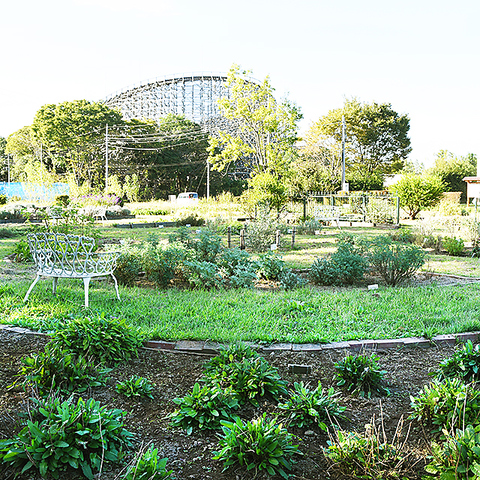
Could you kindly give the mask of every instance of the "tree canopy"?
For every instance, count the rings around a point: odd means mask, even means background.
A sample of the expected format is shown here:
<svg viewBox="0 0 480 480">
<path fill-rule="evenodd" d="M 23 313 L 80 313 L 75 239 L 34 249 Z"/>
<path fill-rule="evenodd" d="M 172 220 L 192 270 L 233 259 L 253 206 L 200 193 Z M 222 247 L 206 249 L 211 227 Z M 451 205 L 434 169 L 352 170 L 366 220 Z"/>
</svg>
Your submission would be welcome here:
<svg viewBox="0 0 480 480">
<path fill-rule="evenodd" d="M 401 170 L 411 150 L 408 134 L 410 126 L 408 115 L 401 115 L 394 111 L 391 104 L 363 103 L 355 99 L 346 100 L 343 107 L 331 111 L 316 122 L 306 136 L 307 148 L 311 151 L 321 147 L 329 149 L 332 153 L 332 157 L 338 159 L 341 154 L 342 130 L 342 115 L 345 119 L 345 152 L 347 177 L 356 178 L 370 177 L 375 174 L 381 176 Z M 335 164 L 339 169 L 338 160 Z"/>
</svg>

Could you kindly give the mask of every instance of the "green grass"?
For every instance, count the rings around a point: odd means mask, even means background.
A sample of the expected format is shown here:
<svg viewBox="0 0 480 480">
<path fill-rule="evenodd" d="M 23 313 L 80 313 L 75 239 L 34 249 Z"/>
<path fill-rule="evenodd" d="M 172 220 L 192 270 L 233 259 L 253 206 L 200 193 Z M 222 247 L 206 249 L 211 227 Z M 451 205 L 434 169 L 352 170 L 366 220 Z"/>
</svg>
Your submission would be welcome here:
<svg viewBox="0 0 480 480">
<path fill-rule="evenodd" d="M 22 301 L 28 282 L 0 286 L 0 322 L 53 330 L 71 316 L 85 316 L 99 313 L 124 319 L 145 331 L 150 337 L 168 340 L 193 339 L 226 342 L 240 341 L 314 343 L 359 339 L 375 339 L 455 333 L 480 329 L 480 284 L 451 287 L 386 288 L 378 290 L 379 297 L 372 296 L 367 290 L 320 291 L 310 287 L 292 292 L 236 290 L 221 291 L 181 291 L 172 289 L 164 291 L 133 288 L 121 288 L 121 303 L 115 299 L 113 287 L 102 282 L 92 282 L 90 290 L 91 310 L 83 310 L 83 290 L 81 282 L 60 280 L 56 299 L 50 293 L 51 281 L 45 280 L 37 284 L 26 306 Z"/>
</svg>

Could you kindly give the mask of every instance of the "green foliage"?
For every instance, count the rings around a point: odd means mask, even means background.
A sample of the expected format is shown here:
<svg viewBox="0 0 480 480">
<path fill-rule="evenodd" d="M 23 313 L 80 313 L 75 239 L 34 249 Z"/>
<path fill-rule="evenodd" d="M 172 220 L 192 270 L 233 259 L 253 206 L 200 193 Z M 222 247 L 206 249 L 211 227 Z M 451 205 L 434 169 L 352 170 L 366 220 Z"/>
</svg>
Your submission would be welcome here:
<svg viewBox="0 0 480 480">
<path fill-rule="evenodd" d="M 159 459 L 158 456 L 158 450 L 152 443 L 148 449 L 149 450 L 142 451 L 138 454 L 134 465 L 129 467 L 126 474 L 121 480 L 159 480 L 170 479 L 173 472 L 172 470 L 168 471 L 166 470 L 167 458 Z"/>
<path fill-rule="evenodd" d="M 254 288 L 254 283 L 257 279 L 256 266 L 253 262 L 248 264 L 242 264 L 236 265 L 233 271 L 231 276 L 229 278 L 231 287 L 236 288 Z"/>
<path fill-rule="evenodd" d="M 233 422 L 222 422 L 223 437 L 219 441 L 220 450 L 214 453 L 214 459 L 224 461 L 224 471 L 233 466 L 238 465 L 249 470 L 254 470 L 256 476 L 264 472 L 271 476 L 278 475 L 286 479 L 290 476 L 287 472 L 291 470 L 294 455 L 302 454 L 293 443 L 294 437 L 290 434 L 281 425 L 277 425 L 274 420 L 267 420 L 265 413 L 262 417 L 245 423 L 240 418 Z"/>
<path fill-rule="evenodd" d="M 44 396 L 57 391 L 67 394 L 75 392 L 81 393 L 91 388 L 100 386 L 105 384 L 105 374 L 109 371 L 104 369 L 97 369 L 91 359 L 78 355 L 72 353 L 67 350 L 61 350 L 50 343 L 46 346 L 44 351 L 30 357 L 23 358 L 20 374 L 23 378 L 23 382 L 24 386 L 31 386 L 37 389 L 40 395 Z"/>
<path fill-rule="evenodd" d="M 87 479 L 92 480 L 103 464 L 117 463 L 123 459 L 125 447 L 130 446 L 133 435 L 124 428 L 124 413 L 117 409 L 109 409 L 92 399 L 85 401 L 80 397 L 75 404 L 73 397 L 62 402 L 57 398 L 35 401 L 35 409 L 31 411 L 24 427 L 14 438 L 0 441 L 0 461 L 12 465 L 18 472 L 37 471 L 43 477 L 50 476 L 56 479 L 60 478 L 71 469 L 80 470 Z"/>
<path fill-rule="evenodd" d="M 350 477 L 366 479 L 383 480 L 405 479 L 410 478 L 405 475 L 403 464 L 408 460 L 409 452 L 402 452 L 401 446 L 397 446 L 387 442 L 386 438 L 382 440 L 372 425 L 367 425 L 365 434 L 336 430 L 336 437 L 328 441 L 328 447 L 325 451 L 325 455 L 332 463 L 335 469 L 339 470 L 345 478 Z"/>
<path fill-rule="evenodd" d="M 409 227 L 402 226 L 397 230 L 395 230 L 389 234 L 389 237 L 394 241 L 400 242 L 403 243 L 414 243 L 416 236 L 411 230 Z"/>
<path fill-rule="evenodd" d="M 140 249 L 133 246 L 131 242 L 123 241 L 119 250 L 121 254 L 117 259 L 114 274 L 116 278 L 121 285 L 132 286 L 137 278 L 142 269 L 142 253 Z"/>
<path fill-rule="evenodd" d="M 389 390 L 384 384 L 384 376 L 386 371 L 380 369 L 377 364 L 378 356 L 373 354 L 369 355 L 348 355 L 341 361 L 335 364 L 336 373 L 338 380 L 338 385 L 344 388 L 350 393 L 369 398 L 373 395 L 383 396 L 390 394 Z"/>
<path fill-rule="evenodd" d="M 0 194 L 0 205 L 5 205 L 8 201 L 8 197 L 4 194 Z"/>
<path fill-rule="evenodd" d="M 202 387 L 196 382 L 191 393 L 186 395 L 182 398 L 175 398 L 174 402 L 181 407 L 171 414 L 172 421 L 171 426 L 183 428 L 190 435 L 194 429 L 215 429 L 220 428 L 222 420 L 232 420 L 234 417 L 234 412 L 239 406 L 238 401 L 231 389 L 223 389 L 216 385 L 208 384 Z"/>
<path fill-rule="evenodd" d="M 292 290 L 303 287 L 306 283 L 304 279 L 290 270 L 290 269 L 283 268 L 279 279 L 281 287 L 285 290 Z"/>
<path fill-rule="evenodd" d="M 344 240 L 339 243 L 337 250 L 327 258 L 319 258 L 315 260 L 311 267 L 310 274 L 311 281 L 316 284 L 325 285 L 352 284 L 362 278 L 367 269 L 367 262 L 362 253 L 354 244 L 352 240 Z"/>
<path fill-rule="evenodd" d="M 196 259 L 203 262 L 215 262 L 217 255 L 221 254 L 222 248 L 222 239 L 220 235 L 213 231 L 205 228 L 200 230 L 197 234 L 193 242 L 193 248 L 196 253 Z"/>
<path fill-rule="evenodd" d="M 183 274 L 191 287 L 205 289 L 217 288 L 221 286 L 223 282 L 223 280 L 219 272 L 218 266 L 216 264 L 206 261 L 201 261 L 193 260 L 184 262 L 184 270 Z"/>
<path fill-rule="evenodd" d="M 443 237 L 443 241 L 442 239 L 444 249 L 446 250 L 449 255 L 454 256 L 459 256 L 464 252 L 465 244 L 464 246 L 464 241 L 462 239 L 458 239 L 454 237 Z"/>
<path fill-rule="evenodd" d="M 67 349 L 75 354 L 93 358 L 98 362 L 108 365 L 116 365 L 138 356 L 138 348 L 142 345 L 143 337 L 138 330 L 128 325 L 125 321 L 113 318 L 109 319 L 101 315 L 71 320 L 52 336 L 53 344 L 62 349 Z"/>
<path fill-rule="evenodd" d="M 233 343 L 227 347 L 222 347 L 218 355 L 209 360 L 205 365 L 205 370 L 207 373 L 225 369 L 229 364 L 240 362 L 246 359 L 254 359 L 259 357 L 258 353 L 248 345 L 241 343 Z"/>
<path fill-rule="evenodd" d="M 289 200 L 290 196 L 284 179 L 270 172 L 259 172 L 248 181 L 249 188 L 242 195 L 242 200 L 253 208 L 260 207 L 268 213 L 273 212 L 279 215 Z"/>
<path fill-rule="evenodd" d="M 280 397 L 287 394 L 286 386 L 286 382 L 282 380 L 276 368 L 272 367 L 263 357 L 253 357 L 251 358 L 245 358 L 241 361 L 226 364 L 217 368 L 209 370 L 206 374 L 208 382 L 220 385 L 223 389 L 231 389 L 234 394 L 238 397 L 240 402 L 244 403 L 248 401 L 254 405 L 258 405 L 258 399 L 261 397 L 268 397 L 274 400 L 278 401 Z"/>
<path fill-rule="evenodd" d="M 259 277 L 270 281 L 274 281 L 279 280 L 281 275 L 284 268 L 285 263 L 282 259 L 282 257 L 278 256 L 275 252 L 269 251 L 267 253 L 260 255 L 258 262 L 258 269 L 257 273 Z"/>
<path fill-rule="evenodd" d="M 136 375 L 132 375 L 129 379 L 117 383 L 116 387 L 116 391 L 128 397 L 147 397 L 153 399 L 154 386 L 148 379 Z"/>
<path fill-rule="evenodd" d="M 475 427 L 468 425 L 464 430 L 457 430 L 454 436 L 445 431 L 446 441 L 441 445 L 434 442 L 432 445 L 432 450 L 431 463 L 425 467 L 426 472 L 433 474 L 435 476 L 425 476 L 424 480 L 433 480 L 438 478 L 448 480 L 474 480 L 480 478 L 480 426 Z"/>
<path fill-rule="evenodd" d="M 202 226 L 205 224 L 205 220 L 197 215 L 198 214 L 191 214 L 185 217 L 182 217 L 176 220 L 177 226 L 185 226 L 190 225 L 191 227 L 198 226 Z"/>
<path fill-rule="evenodd" d="M 449 430 L 455 428 L 471 424 L 475 425 L 479 424 L 480 418 L 480 392 L 471 385 L 465 384 L 460 378 L 446 378 L 444 381 L 434 380 L 428 385 L 424 386 L 423 390 L 415 397 L 411 397 L 411 404 L 413 412 L 411 417 L 434 427 L 433 432 L 439 432 L 445 429 Z"/>
<path fill-rule="evenodd" d="M 339 406 L 336 400 L 337 396 L 332 387 L 325 393 L 319 380 L 317 387 L 313 391 L 302 383 L 295 382 L 293 390 L 290 390 L 288 399 L 283 403 L 279 403 L 278 408 L 285 411 L 290 424 L 300 427 L 306 427 L 314 423 L 318 425 L 324 431 L 328 431 L 327 423 L 344 418 L 343 413 L 347 408 Z"/>
<path fill-rule="evenodd" d="M 474 346 L 470 339 L 464 344 L 462 349 L 458 350 L 450 357 L 442 361 L 439 366 L 436 373 L 437 378 L 441 380 L 445 378 L 460 378 L 466 383 L 480 380 L 480 345 Z"/>
<path fill-rule="evenodd" d="M 17 236 L 19 234 L 15 231 L 7 228 L 0 228 L 0 239 L 11 238 L 13 238 Z"/>
<path fill-rule="evenodd" d="M 391 187 L 392 192 L 399 197 L 402 207 L 406 209 L 411 219 L 415 219 L 422 210 L 432 207 L 439 203 L 445 190 L 445 186 L 438 177 L 425 175 L 421 176 L 414 174 L 405 174 L 401 180 Z"/>
<path fill-rule="evenodd" d="M 33 258 L 28 245 L 27 241 L 23 240 L 19 240 L 21 241 L 15 243 L 14 249 L 13 252 L 15 256 L 15 261 L 20 263 L 27 262 L 33 262 Z"/>
<path fill-rule="evenodd" d="M 306 219 L 303 221 L 299 222 L 296 228 L 296 233 L 300 235 L 314 235 L 318 231 L 322 231 L 323 225 L 321 221 L 314 219 Z"/>
<path fill-rule="evenodd" d="M 273 219 L 262 209 L 261 209 L 254 221 L 249 222 L 246 228 L 246 235 L 245 242 L 248 249 L 254 252 L 262 252 L 269 251 L 271 246 L 275 241 L 276 232 L 279 227 L 278 223 Z"/>
<path fill-rule="evenodd" d="M 164 246 L 159 244 L 155 246 L 149 244 L 144 249 L 142 253 L 142 266 L 148 279 L 155 282 L 159 287 L 164 288 L 168 287 L 176 272 L 187 258 L 189 257 L 187 249 L 181 245 L 175 244 Z"/>
<path fill-rule="evenodd" d="M 54 203 L 56 205 L 66 208 L 70 203 L 70 199 L 69 195 L 65 195 L 59 195 L 55 196 Z"/>
<path fill-rule="evenodd" d="M 426 254 L 420 247 L 410 244 L 395 242 L 388 236 L 378 236 L 369 243 L 367 257 L 373 271 L 379 274 L 388 285 L 394 286 L 401 282 L 411 278 L 424 263 Z"/>
</svg>

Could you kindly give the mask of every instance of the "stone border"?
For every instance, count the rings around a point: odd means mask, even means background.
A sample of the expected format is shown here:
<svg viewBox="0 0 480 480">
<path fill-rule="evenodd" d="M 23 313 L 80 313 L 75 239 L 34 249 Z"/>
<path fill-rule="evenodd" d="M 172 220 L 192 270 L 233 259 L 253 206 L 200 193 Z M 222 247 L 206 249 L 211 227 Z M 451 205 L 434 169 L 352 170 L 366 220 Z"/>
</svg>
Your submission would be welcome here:
<svg viewBox="0 0 480 480">
<path fill-rule="evenodd" d="M 250 342 L 243 342 L 264 353 L 285 352 L 302 352 L 313 353 L 333 349 L 344 350 L 348 349 L 354 352 L 359 352 L 363 350 L 371 350 L 382 351 L 394 348 L 426 348 L 447 345 L 451 346 L 471 340 L 473 342 L 480 341 L 480 331 L 452 334 L 438 335 L 429 339 L 422 337 L 410 337 L 394 339 L 366 340 L 355 341 L 355 340 L 339 342 L 311 344 L 274 343 L 267 346 Z M 218 353 L 223 344 L 215 342 L 205 341 L 185 340 L 175 341 L 150 340 L 143 343 L 145 348 L 157 350 L 214 355 Z M 6 330 L 14 333 L 32 335 L 46 336 L 47 334 L 30 330 L 26 328 L 0 324 L 0 330 Z"/>
</svg>

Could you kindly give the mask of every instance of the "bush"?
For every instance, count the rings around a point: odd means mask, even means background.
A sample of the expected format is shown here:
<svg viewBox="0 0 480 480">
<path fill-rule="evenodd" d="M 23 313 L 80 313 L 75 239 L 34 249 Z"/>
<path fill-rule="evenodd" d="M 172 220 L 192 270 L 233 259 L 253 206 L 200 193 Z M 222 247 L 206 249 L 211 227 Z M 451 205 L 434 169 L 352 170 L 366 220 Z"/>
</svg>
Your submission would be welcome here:
<svg viewBox="0 0 480 480">
<path fill-rule="evenodd" d="M 193 227 L 194 226 L 202 226 L 205 224 L 205 220 L 197 215 L 198 214 L 192 214 L 185 217 L 183 217 L 176 220 L 177 226 L 185 226 L 189 225 Z"/>
<path fill-rule="evenodd" d="M 193 243 L 193 247 L 196 253 L 196 259 L 200 261 L 207 262 L 215 262 L 217 256 L 222 250 L 221 240 L 221 236 L 214 232 L 208 229 L 201 229 L 197 235 Z"/>
<path fill-rule="evenodd" d="M 232 274 L 229 279 L 231 287 L 236 288 L 253 288 L 255 282 L 257 278 L 256 267 L 253 263 L 248 264 L 241 264 L 236 266 Z"/>
<path fill-rule="evenodd" d="M 193 260 L 184 262 L 184 271 L 183 273 L 190 286 L 195 288 L 206 289 L 217 288 L 222 286 L 223 280 L 218 270 L 218 266 L 213 263 L 205 261 L 199 261 Z"/>
<path fill-rule="evenodd" d="M 220 450 L 214 453 L 214 459 L 224 461 L 224 471 L 231 466 L 238 465 L 249 470 L 255 470 L 257 475 L 265 472 L 270 475 L 279 475 L 288 480 L 287 471 L 291 471 L 293 456 L 299 454 L 298 445 L 293 444 L 294 437 L 273 420 L 267 420 L 265 413 L 263 417 L 244 423 L 240 418 L 233 422 L 222 422 L 223 437 L 219 441 Z"/>
<path fill-rule="evenodd" d="M 226 276 L 232 276 L 237 266 L 248 266 L 252 264 L 250 260 L 250 255 L 244 250 L 237 248 L 233 248 L 229 249 L 224 249 L 221 254 L 217 261 L 218 264 L 222 269 L 225 273 Z"/>
<path fill-rule="evenodd" d="M 342 413 L 347 409 L 338 405 L 333 388 L 330 388 L 326 393 L 322 388 L 320 381 L 314 390 L 311 390 L 301 382 L 301 383 L 294 382 L 294 389 L 289 392 L 289 397 L 285 403 L 280 403 L 277 407 L 286 412 L 290 424 L 303 428 L 315 423 L 323 430 L 327 432 L 327 423 L 344 418 Z"/>
<path fill-rule="evenodd" d="M 276 231 L 278 228 L 278 223 L 262 210 L 254 221 L 249 223 L 246 228 L 246 238 L 245 240 L 247 248 L 254 252 L 264 252 L 270 250 L 271 245 L 275 242 Z"/>
<path fill-rule="evenodd" d="M 284 268 L 281 273 L 279 279 L 281 287 L 285 290 L 292 290 L 303 287 L 306 283 L 305 280 L 298 275 L 294 273 L 289 269 Z"/>
<path fill-rule="evenodd" d="M 381 396 L 390 394 L 389 390 L 384 384 L 384 376 L 387 371 L 380 370 L 377 364 L 378 356 L 372 354 L 368 356 L 364 355 L 348 355 L 341 361 L 335 364 L 336 373 L 339 380 L 337 384 L 345 389 L 350 393 L 369 398 L 373 395 L 377 395 Z"/>
<path fill-rule="evenodd" d="M 13 238 L 17 236 L 19 234 L 15 231 L 11 230 L 7 228 L 1 228 L 0 231 L 0 239 L 9 238 Z"/>
<path fill-rule="evenodd" d="M 196 382 L 191 393 L 182 398 L 175 398 L 174 402 L 181 407 L 171 414 L 172 421 L 171 424 L 174 427 L 180 427 L 186 430 L 186 433 L 190 435 L 194 429 L 215 429 L 220 428 L 222 420 L 230 420 L 234 417 L 233 412 L 239 407 L 239 403 L 230 389 L 224 390 L 215 385 L 205 385 L 202 387 Z"/>
<path fill-rule="evenodd" d="M 455 435 L 448 435 L 446 441 L 441 445 L 433 442 L 432 449 L 431 463 L 425 467 L 426 472 L 436 475 L 423 477 L 426 480 L 433 480 L 438 478 L 453 479 L 476 479 L 480 477 L 480 438 L 479 427 L 468 426 L 463 430 L 458 430 Z"/>
<path fill-rule="evenodd" d="M 114 275 L 120 284 L 128 286 L 132 286 L 137 278 L 142 269 L 142 253 L 140 249 L 133 247 L 131 243 L 122 241 L 120 251 L 121 254 L 117 260 Z"/>
<path fill-rule="evenodd" d="M 52 343 L 60 349 L 67 349 L 75 354 L 93 358 L 98 362 L 108 365 L 116 365 L 138 356 L 138 348 L 142 345 L 143 337 L 137 330 L 127 325 L 124 321 L 116 319 L 107 319 L 102 315 L 93 318 L 89 317 L 70 321 L 52 336 Z"/>
<path fill-rule="evenodd" d="M 16 262 L 22 263 L 25 262 L 33 262 L 33 257 L 30 251 L 28 243 L 24 240 L 20 240 L 20 241 L 15 243 L 14 251 L 13 252 L 15 256 L 14 258 Z"/>
<path fill-rule="evenodd" d="M 480 391 L 475 390 L 473 386 L 465 384 L 459 378 L 441 380 L 433 380 L 430 385 L 426 385 L 420 393 L 415 397 L 411 397 L 411 404 L 413 412 L 410 418 L 414 418 L 433 427 L 433 432 L 440 432 L 444 429 L 452 429 L 464 425 L 472 424 L 477 425 L 480 419 Z"/>
<path fill-rule="evenodd" d="M 74 392 L 82 393 L 91 388 L 106 384 L 105 375 L 109 370 L 97 370 L 91 359 L 73 354 L 67 350 L 63 350 L 56 348 L 50 343 L 45 347 L 45 351 L 31 357 L 26 357 L 22 359 L 23 366 L 21 367 L 20 374 L 23 378 L 24 387 L 28 385 L 35 387 L 41 395 L 47 395 L 58 390 L 67 394 Z"/>
<path fill-rule="evenodd" d="M 464 345 L 462 349 L 455 352 L 451 357 L 446 359 L 441 362 L 435 376 L 440 380 L 447 378 L 461 378 L 465 383 L 469 383 L 480 380 L 480 345 L 474 346 L 470 339 Z"/>
<path fill-rule="evenodd" d="M 321 231 L 323 227 L 322 222 L 318 220 L 314 219 L 307 219 L 297 224 L 296 229 L 297 234 L 304 235 L 314 235 L 317 231 Z"/>
<path fill-rule="evenodd" d="M 117 383 L 116 387 L 116 391 L 128 397 L 148 397 L 153 399 L 154 386 L 148 379 L 136 375 L 132 375 L 129 379 Z"/>
<path fill-rule="evenodd" d="M 43 477 L 51 476 L 56 479 L 62 477 L 67 478 L 63 472 L 80 469 L 86 478 L 93 480 L 95 472 L 100 471 L 102 464 L 119 463 L 124 457 L 124 448 L 130 446 L 133 435 L 123 427 L 124 413 L 117 409 L 109 410 L 92 399 L 85 401 L 80 397 L 75 404 L 73 397 L 62 402 L 58 399 L 35 400 L 35 409 L 29 412 L 29 418 L 23 428 L 14 438 L 0 441 L 0 460 L 11 465 L 20 472 L 35 470 Z"/>
<path fill-rule="evenodd" d="M 57 195 L 54 200 L 54 204 L 57 205 L 61 206 L 65 208 L 69 205 L 70 201 L 70 199 L 69 195 Z"/>
<path fill-rule="evenodd" d="M 310 272 L 310 278 L 313 283 L 323 285 L 351 284 L 358 280 L 362 279 L 367 269 L 367 262 L 360 251 L 354 244 L 349 241 L 341 241 L 336 251 L 329 258 L 319 258 L 312 264 Z"/>
<path fill-rule="evenodd" d="M 448 255 L 455 256 L 459 256 L 463 253 L 465 246 L 464 247 L 464 242 L 462 239 L 458 239 L 454 237 L 444 237 L 443 240 L 443 246 L 446 251 L 447 251 Z"/>
<path fill-rule="evenodd" d="M 272 251 L 268 251 L 268 252 L 260 256 L 258 262 L 258 275 L 266 280 L 275 281 L 279 280 L 284 266 L 284 262 L 281 257 Z"/>
<path fill-rule="evenodd" d="M 8 200 L 8 197 L 4 194 L 0 194 L 0 205 L 3 205 L 7 204 Z"/>
<path fill-rule="evenodd" d="M 205 370 L 207 373 L 212 371 L 223 370 L 232 363 L 242 362 L 245 359 L 254 359 L 259 357 L 259 354 L 249 346 L 242 343 L 235 343 L 225 348 L 221 348 L 219 354 L 208 361 L 205 365 Z"/>
<path fill-rule="evenodd" d="M 154 444 L 151 444 L 147 451 L 140 451 L 135 462 L 135 464 L 129 467 L 126 474 L 121 480 L 159 480 L 170 479 L 173 472 L 172 470 L 168 471 L 166 470 L 167 458 L 159 459 L 158 456 L 158 449 L 154 448 Z"/>
<path fill-rule="evenodd" d="M 372 240 L 368 249 L 367 257 L 373 271 L 379 274 L 387 284 L 393 286 L 412 277 L 425 262 L 425 253 L 421 248 L 414 245 L 396 242 L 393 242 L 391 238 L 387 236 L 380 236 Z"/>
</svg>

